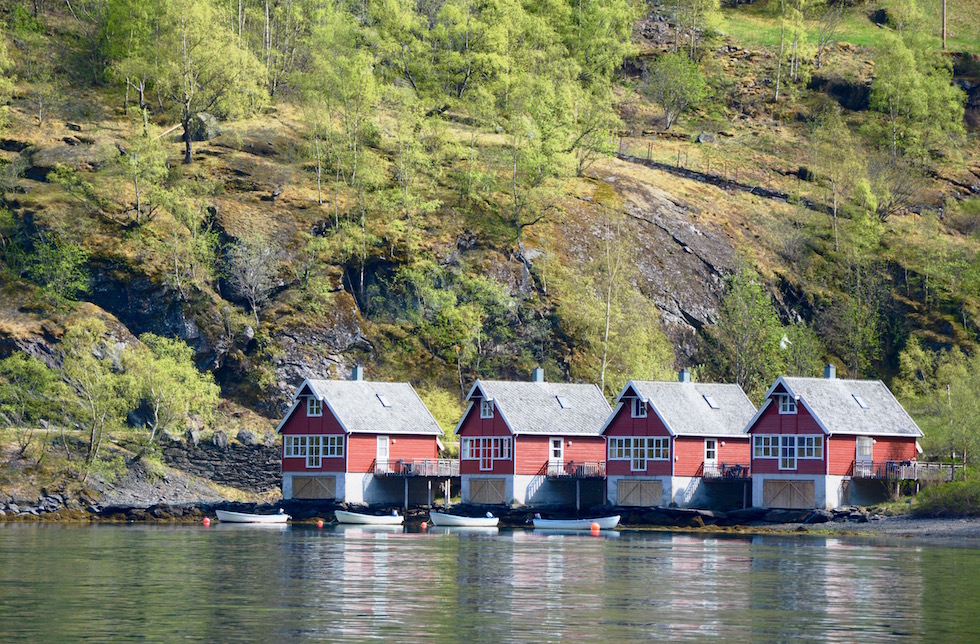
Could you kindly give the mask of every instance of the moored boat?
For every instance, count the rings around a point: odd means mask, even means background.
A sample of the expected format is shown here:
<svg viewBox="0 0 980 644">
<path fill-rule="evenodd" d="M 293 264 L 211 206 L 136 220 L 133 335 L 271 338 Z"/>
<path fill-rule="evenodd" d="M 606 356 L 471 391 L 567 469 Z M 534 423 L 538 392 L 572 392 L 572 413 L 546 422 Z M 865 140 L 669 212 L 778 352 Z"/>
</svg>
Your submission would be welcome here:
<svg viewBox="0 0 980 644">
<path fill-rule="evenodd" d="M 499 522 L 499 518 L 494 516 L 478 517 L 468 517 L 430 511 L 429 515 L 433 525 L 437 526 L 452 527 L 496 527 Z"/>
<path fill-rule="evenodd" d="M 219 521 L 229 523 L 245 523 L 268 524 L 281 524 L 285 523 L 290 519 L 289 515 L 284 513 L 280 510 L 280 514 L 270 515 L 264 515 L 221 510 L 216 510 L 216 515 Z"/>
<path fill-rule="evenodd" d="M 340 510 L 336 510 L 335 515 L 338 522 L 344 524 L 379 525 L 399 525 L 403 523 L 404 517 L 398 514 L 386 515 L 371 515 Z"/>
<path fill-rule="evenodd" d="M 590 530 L 593 524 L 597 524 L 600 530 L 612 529 L 616 527 L 621 519 L 619 515 L 586 519 L 543 519 L 536 515 L 533 520 L 533 525 L 535 529 L 578 530 Z"/>
</svg>

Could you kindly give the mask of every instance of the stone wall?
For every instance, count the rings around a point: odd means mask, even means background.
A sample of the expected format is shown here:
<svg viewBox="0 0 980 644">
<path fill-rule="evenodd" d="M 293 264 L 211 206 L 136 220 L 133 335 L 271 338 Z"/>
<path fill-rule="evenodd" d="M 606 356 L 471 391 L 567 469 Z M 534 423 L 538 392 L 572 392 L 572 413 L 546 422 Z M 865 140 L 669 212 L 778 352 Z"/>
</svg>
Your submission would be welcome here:
<svg viewBox="0 0 980 644">
<path fill-rule="evenodd" d="M 255 493 L 265 493 L 279 488 L 281 481 L 281 453 L 278 445 L 248 445 L 231 442 L 226 439 L 211 441 L 174 441 L 162 447 L 163 458 L 168 465 L 182 471 L 220 484 Z"/>
</svg>

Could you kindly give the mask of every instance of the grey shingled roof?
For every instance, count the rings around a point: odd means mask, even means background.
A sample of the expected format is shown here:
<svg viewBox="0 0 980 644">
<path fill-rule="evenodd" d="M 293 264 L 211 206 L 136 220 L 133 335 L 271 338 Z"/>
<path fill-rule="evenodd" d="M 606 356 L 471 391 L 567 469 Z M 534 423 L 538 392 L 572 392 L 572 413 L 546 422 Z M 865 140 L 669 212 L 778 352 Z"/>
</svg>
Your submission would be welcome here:
<svg viewBox="0 0 980 644">
<path fill-rule="evenodd" d="M 702 383 L 661 381 L 631 381 L 626 387 L 631 387 L 653 407 L 674 435 L 715 436 L 744 436 L 747 424 L 756 412 L 756 408 L 737 384 Z M 704 396 L 709 395 L 717 404 L 718 409 L 712 409 Z"/>
<path fill-rule="evenodd" d="M 782 382 L 790 394 L 796 395 L 805 404 L 827 431 L 833 434 L 923 436 L 922 432 L 882 381 L 816 378 L 780 377 L 774 385 L 773 390 Z M 861 407 L 853 395 L 858 395 L 867 405 L 867 409 Z"/>
<path fill-rule="evenodd" d="M 347 431 L 353 433 L 400 434 L 428 434 L 441 435 L 443 431 L 410 384 L 381 382 L 338 380 L 309 380 L 305 382 L 335 415 Z M 387 407 L 382 404 L 379 394 L 391 405 Z"/>
<path fill-rule="evenodd" d="M 604 423 L 611 411 L 609 404 L 596 385 L 540 382 L 485 381 L 479 379 L 469 395 L 470 400 L 480 399 L 480 390 L 488 398 L 493 400 L 514 434 L 567 435 L 599 435 Z M 558 396 L 562 397 L 567 406 L 563 408 L 558 400 Z"/>
</svg>

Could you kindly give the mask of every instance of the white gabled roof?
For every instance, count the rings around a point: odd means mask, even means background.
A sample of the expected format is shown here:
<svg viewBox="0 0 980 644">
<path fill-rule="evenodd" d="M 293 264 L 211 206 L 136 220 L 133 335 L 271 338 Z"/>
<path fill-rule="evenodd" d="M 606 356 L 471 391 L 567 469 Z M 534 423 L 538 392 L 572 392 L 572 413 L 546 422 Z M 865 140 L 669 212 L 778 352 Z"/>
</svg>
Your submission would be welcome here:
<svg viewBox="0 0 980 644">
<path fill-rule="evenodd" d="M 476 380 L 467 397 L 472 406 L 477 399 L 492 400 L 512 434 L 565 435 L 599 435 L 611 409 L 609 404 L 597 386 L 593 384 Z"/>
<path fill-rule="evenodd" d="M 325 407 L 330 410 L 347 433 L 402 434 L 421 434 L 442 435 L 442 429 L 409 383 L 394 383 L 357 380 L 306 380 L 297 390 L 294 404 L 277 428 L 278 432 L 304 396 L 307 389 L 324 403 Z"/>
<path fill-rule="evenodd" d="M 801 403 L 828 434 L 835 434 L 922 437 L 923 433 L 882 381 L 827 378 L 809 378 L 780 376 L 767 393 L 767 400 L 780 385 Z"/>
<path fill-rule="evenodd" d="M 630 381 L 616 400 L 621 404 L 630 390 L 647 402 L 649 406 L 658 416 L 671 435 L 680 436 L 733 437 L 745 435 L 748 422 L 756 412 L 755 407 L 738 385 L 731 384 L 666 381 Z"/>
</svg>

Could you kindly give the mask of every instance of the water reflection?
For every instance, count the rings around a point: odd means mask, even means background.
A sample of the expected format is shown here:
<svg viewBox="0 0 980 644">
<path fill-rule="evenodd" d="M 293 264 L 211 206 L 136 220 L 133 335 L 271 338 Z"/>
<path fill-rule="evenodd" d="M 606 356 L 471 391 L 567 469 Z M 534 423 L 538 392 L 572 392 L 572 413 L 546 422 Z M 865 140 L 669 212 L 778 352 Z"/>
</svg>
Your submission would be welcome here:
<svg viewBox="0 0 980 644">
<path fill-rule="evenodd" d="M 561 534 L 526 531 L 457 529 L 408 532 L 399 527 L 347 526 L 334 528 L 240 529 L 188 527 L 108 526 L 76 527 L 0 524 L 0 642 L 145 637 L 156 639 L 285 639 L 354 640 L 411 637 L 441 640 L 669 639 L 694 640 L 722 636 L 728 639 L 854 641 L 897 637 L 970 639 L 980 634 L 973 618 L 980 575 L 980 550 L 898 542 L 787 536 L 734 537 L 641 532 Z"/>
</svg>

